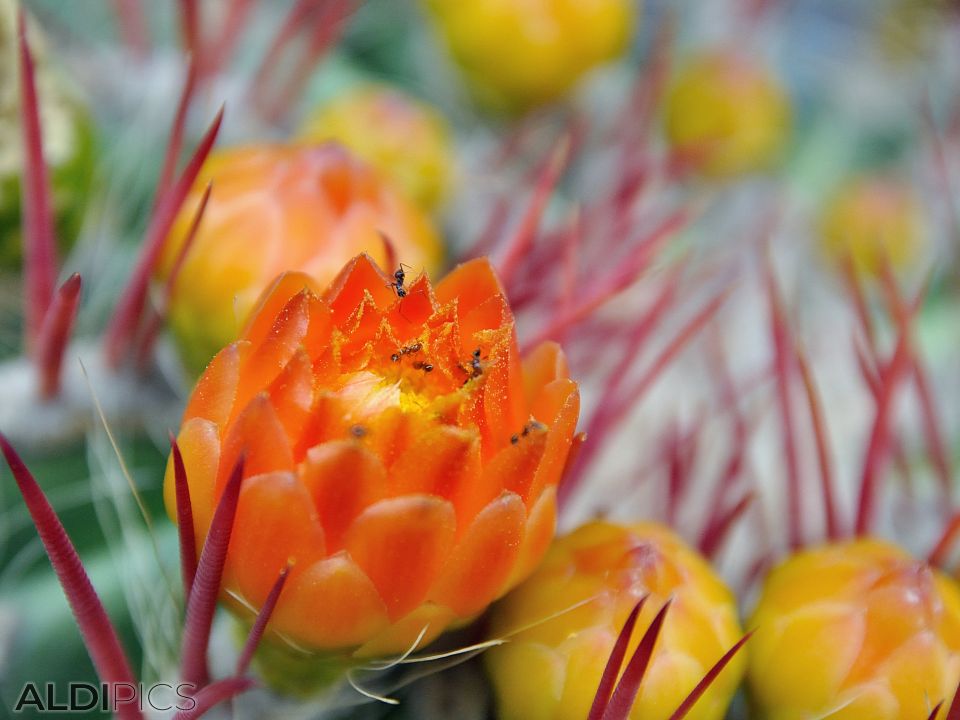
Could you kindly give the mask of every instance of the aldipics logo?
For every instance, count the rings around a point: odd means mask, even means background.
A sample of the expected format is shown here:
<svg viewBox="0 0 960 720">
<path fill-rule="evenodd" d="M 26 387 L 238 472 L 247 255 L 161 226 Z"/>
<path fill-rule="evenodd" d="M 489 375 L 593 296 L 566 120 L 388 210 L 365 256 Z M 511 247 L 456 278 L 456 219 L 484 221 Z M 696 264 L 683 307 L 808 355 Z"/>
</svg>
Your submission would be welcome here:
<svg viewBox="0 0 960 720">
<path fill-rule="evenodd" d="M 101 711 L 115 713 L 125 708 L 135 707 L 140 710 L 169 711 L 189 711 L 194 709 L 197 703 L 193 696 L 197 690 L 197 686 L 191 683 L 181 683 L 174 685 L 167 683 L 158 683 L 151 685 L 126 683 L 98 684 L 82 682 L 71 682 L 65 686 L 52 683 L 29 683 L 23 686 L 12 709 L 15 714 L 30 710 L 45 714 Z"/>
</svg>

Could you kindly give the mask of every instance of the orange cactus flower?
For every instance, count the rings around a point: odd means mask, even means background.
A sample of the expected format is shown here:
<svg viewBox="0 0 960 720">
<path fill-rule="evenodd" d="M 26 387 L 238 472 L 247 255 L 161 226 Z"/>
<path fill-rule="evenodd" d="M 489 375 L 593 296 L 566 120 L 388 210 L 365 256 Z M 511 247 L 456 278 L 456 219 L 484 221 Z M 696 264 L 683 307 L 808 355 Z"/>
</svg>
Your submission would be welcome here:
<svg viewBox="0 0 960 720">
<path fill-rule="evenodd" d="M 640 597 L 649 596 L 637 621 L 637 629 L 628 657 L 665 602 L 673 600 L 630 715 L 630 719 L 667 720 L 713 666 L 741 637 L 734 597 L 703 558 L 666 527 L 653 523 L 624 525 L 599 521 L 586 524 L 555 542 L 537 572 L 493 608 L 490 631 L 496 636 L 512 635 L 510 641 L 485 653 L 498 702 L 501 720 L 581 720 L 589 715 L 607 661 L 623 624 Z M 724 717 L 745 669 L 746 659 L 739 654 L 725 667 L 686 717 L 696 720 L 719 720 Z"/>
<path fill-rule="evenodd" d="M 282 568 L 290 561 L 292 569 L 270 625 L 274 636 L 309 650 L 361 657 L 388 654 L 410 648 L 424 628 L 424 644 L 450 626 L 467 622 L 533 570 L 552 539 L 555 523 L 555 489 L 566 461 L 579 413 L 579 395 L 558 345 L 546 342 L 521 361 L 511 311 L 489 263 L 483 258 L 459 266 L 434 287 L 425 275 L 403 278 L 403 297 L 368 255 L 354 258 L 324 292 L 308 274 L 288 273 L 280 276 L 263 296 L 239 339 L 222 350 L 203 373 L 187 406 L 178 439 L 185 460 L 197 539 L 202 542 L 208 531 L 214 506 L 239 456 L 245 453 L 245 471 L 221 594 L 235 609 L 259 609 Z M 176 514 L 172 463 L 164 485 L 169 513 Z"/>
<path fill-rule="evenodd" d="M 205 188 L 212 181 L 213 189 L 197 233 L 179 271 L 171 299 L 169 319 L 186 365 L 198 373 L 218 350 L 237 337 L 257 299 L 277 275 L 288 270 L 301 270 L 314 278 L 321 288 L 331 281 L 347 261 L 363 251 L 383 263 L 388 255 L 381 234 L 388 236 L 398 255 L 414 266 L 435 272 L 442 260 L 442 248 L 432 224 L 425 215 L 373 169 L 340 146 L 332 143 L 319 145 L 275 145 L 234 148 L 213 154 L 206 162 L 168 240 L 160 275 L 170 273 L 188 233 Z"/>
<path fill-rule="evenodd" d="M 750 624 L 757 629 L 750 647 L 749 681 L 762 716 L 774 720 L 820 717 L 872 720 L 925 720 L 939 701 L 949 705 L 960 678 L 960 593 L 954 581 L 892 545 L 875 539 L 861 539 L 808 550 L 790 557 L 770 574 Z M 947 715 L 945 706 L 939 717 Z"/>
</svg>

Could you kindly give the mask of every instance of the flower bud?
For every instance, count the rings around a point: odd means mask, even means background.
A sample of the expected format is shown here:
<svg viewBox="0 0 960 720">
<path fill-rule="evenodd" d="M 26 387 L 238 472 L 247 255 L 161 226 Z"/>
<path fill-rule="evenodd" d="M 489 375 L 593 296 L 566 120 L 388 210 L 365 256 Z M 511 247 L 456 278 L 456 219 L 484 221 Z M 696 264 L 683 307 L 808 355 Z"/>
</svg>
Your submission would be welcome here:
<svg viewBox="0 0 960 720">
<path fill-rule="evenodd" d="M 442 249 L 434 228 L 422 212 L 367 165 L 336 144 L 326 145 L 254 146 L 230 149 L 213 154 L 205 164 L 179 216 L 166 246 L 160 275 L 171 273 L 207 183 L 214 184 L 199 229 L 177 275 L 168 317 L 186 365 L 198 372 L 221 347 L 236 339 L 258 297 L 279 273 L 291 270 L 306 272 L 323 288 L 349 259 L 364 251 L 382 263 L 387 257 L 386 237 L 400 258 L 419 270 L 433 271 L 441 261 Z"/>
<path fill-rule="evenodd" d="M 863 539 L 802 551 L 785 560 L 768 577 L 749 625 L 757 630 L 750 643 L 749 678 L 752 693 L 762 716 L 774 720 L 821 717 L 873 720 L 926 720 L 935 704 L 946 701 L 940 717 L 944 717 L 960 678 L 960 593 L 954 581 L 892 545 L 879 540 Z"/>
<path fill-rule="evenodd" d="M 300 137 L 307 142 L 336 141 L 375 168 L 423 209 L 432 210 L 442 202 L 452 178 L 452 151 L 447 125 L 442 116 L 431 107 L 396 89 L 385 86 L 368 86 L 342 93 L 316 109 L 301 128 Z"/>
<path fill-rule="evenodd" d="M 679 72 L 668 92 L 665 102 L 665 131 L 670 146 L 704 176 L 717 178 L 732 177 L 769 167 L 781 153 L 788 138 L 790 121 L 790 102 L 780 82 L 761 65 L 733 52 L 713 52 L 696 57 Z"/>
<path fill-rule="evenodd" d="M 559 99 L 589 70 L 620 55 L 626 46 L 633 28 L 635 3 L 629 0 L 543 0 L 533 3 L 510 0 L 425 0 L 427 8 L 456 62 L 460 65 L 476 96 L 481 103 L 494 109 L 519 112 Z"/>
<path fill-rule="evenodd" d="M 637 621 L 628 657 L 663 604 L 673 598 L 630 717 L 639 720 L 667 720 L 720 658 L 742 637 L 733 596 L 704 560 L 666 527 L 650 523 L 624 525 L 595 521 L 554 542 L 538 571 L 495 606 L 491 622 L 492 635 L 510 639 L 486 654 L 502 720 L 581 720 L 589 714 L 605 666 L 619 633 L 632 609 L 642 597 L 648 596 Z M 739 654 L 725 667 L 686 717 L 696 720 L 722 720 L 743 673 L 746 660 Z"/>
<path fill-rule="evenodd" d="M 822 249 L 830 259 L 839 264 L 848 258 L 859 273 L 880 274 L 886 262 L 894 270 L 907 265 L 921 253 L 925 243 L 921 206 L 909 187 L 892 179 L 880 176 L 865 176 L 852 181 L 840 189 L 829 202 L 821 221 Z"/>
</svg>

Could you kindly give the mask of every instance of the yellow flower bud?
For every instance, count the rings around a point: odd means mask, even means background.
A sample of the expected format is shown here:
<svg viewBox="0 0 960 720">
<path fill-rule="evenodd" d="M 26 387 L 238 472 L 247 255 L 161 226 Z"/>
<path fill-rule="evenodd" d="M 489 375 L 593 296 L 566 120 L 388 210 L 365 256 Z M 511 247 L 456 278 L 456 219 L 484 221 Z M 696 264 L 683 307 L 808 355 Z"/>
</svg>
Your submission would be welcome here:
<svg viewBox="0 0 960 720">
<path fill-rule="evenodd" d="M 252 146 L 221 151 L 209 157 L 176 222 L 166 248 L 161 274 L 168 274 L 184 241 L 207 183 L 213 182 L 213 189 L 195 239 L 179 272 L 171 300 L 170 321 L 186 364 L 199 372 L 220 348 L 235 340 L 259 296 L 280 272 L 299 270 L 315 279 L 319 287 L 325 287 L 351 258 L 364 251 L 384 266 L 388 264 L 384 235 L 393 244 L 398 259 L 417 271 L 437 271 L 443 251 L 434 228 L 421 211 L 368 166 L 340 146 L 332 143 L 318 146 Z"/>
<path fill-rule="evenodd" d="M 742 637 L 733 596 L 704 560 L 667 528 L 653 523 L 622 525 L 597 520 L 556 541 L 537 572 L 495 606 L 490 627 L 494 636 L 511 636 L 509 641 L 485 654 L 496 693 L 501 720 L 583 720 L 590 710 L 606 663 L 623 624 L 641 596 L 649 596 L 638 619 L 628 657 L 666 600 L 673 598 L 630 719 L 666 720 L 713 666 Z M 745 658 L 739 654 L 726 666 L 687 717 L 693 720 L 721 720 L 745 669 Z"/>
<path fill-rule="evenodd" d="M 513 0 L 424 0 L 452 55 L 461 67 L 477 98 L 482 104 L 498 110 L 518 112 L 559 99 L 589 70 L 620 55 L 626 46 L 633 28 L 635 3 L 631 0 L 537 0 L 533 2 L 517 2 Z"/>
<path fill-rule="evenodd" d="M 821 220 L 821 239 L 824 252 L 833 262 L 840 263 L 848 256 L 857 271 L 869 274 L 879 274 L 885 261 L 894 269 L 905 267 L 920 254 L 925 241 L 922 213 L 918 200 L 906 185 L 887 177 L 872 175 L 855 179 L 840 189 L 828 204 Z"/>
<path fill-rule="evenodd" d="M 787 559 L 769 575 L 749 626 L 757 629 L 750 643 L 749 682 L 762 717 L 772 720 L 795 720 L 826 717 L 839 720 L 925 720 L 937 702 L 950 703 L 960 677 L 960 593 L 954 581 L 892 545 L 879 540 L 861 539 L 803 551 Z"/>
<path fill-rule="evenodd" d="M 790 119 L 790 102 L 778 79 L 759 63 L 732 52 L 711 52 L 695 58 L 681 70 L 669 90 L 665 102 L 665 129 L 667 138 L 674 150 L 688 158 L 695 169 L 706 176 L 715 178 L 732 177 L 768 167 L 781 155 L 789 133 Z"/>
<path fill-rule="evenodd" d="M 316 109 L 301 129 L 299 138 L 312 142 L 331 140 L 337 141 L 374 167 L 424 209 L 431 210 L 442 202 L 452 176 L 452 150 L 447 125 L 442 116 L 429 106 L 396 89 L 383 86 L 368 86 L 343 93 Z"/>
</svg>

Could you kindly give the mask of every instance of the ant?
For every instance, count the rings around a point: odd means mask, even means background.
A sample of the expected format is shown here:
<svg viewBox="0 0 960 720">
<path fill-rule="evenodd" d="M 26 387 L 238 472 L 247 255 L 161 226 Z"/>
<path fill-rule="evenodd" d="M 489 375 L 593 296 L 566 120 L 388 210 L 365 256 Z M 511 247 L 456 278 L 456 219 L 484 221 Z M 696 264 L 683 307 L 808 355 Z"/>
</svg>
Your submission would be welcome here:
<svg viewBox="0 0 960 720">
<path fill-rule="evenodd" d="M 399 351 L 391 355 L 391 362 L 398 362 L 402 356 L 419 352 L 422 348 L 422 342 L 416 342 L 410 345 L 402 347 Z"/>
<path fill-rule="evenodd" d="M 407 290 L 404 286 L 407 273 L 404 268 L 411 270 L 413 269 L 409 266 L 401 262 L 399 268 L 393 273 L 394 281 L 395 282 L 387 283 L 386 287 L 394 289 L 398 298 L 404 298 L 407 294 Z"/>
<path fill-rule="evenodd" d="M 528 436 L 532 430 L 546 430 L 547 426 L 536 420 L 532 420 L 524 425 L 521 433 L 512 435 L 510 439 L 511 444 L 515 445 L 519 443 L 520 438 Z"/>
<path fill-rule="evenodd" d="M 461 363 L 459 367 L 470 376 L 464 381 L 464 385 L 471 380 L 483 375 L 483 367 L 481 363 L 481 349 L 477 348 L 472 352 L 470 360 L 464 363 Z"/>
<path fill-rule="evenodd" d="M 433 371 L 434 367 L 432 364 L 419 361 L 412 364 L 415 369 L 422 369 L 424 372 L 429 373 Z"/>
<path fill-rule="evenodd" d="M 481 351 L 479 347 L 473 351 L 469 364 L 472 372 L 472 377 L 475 378 L 483 374 L 483 370 L 480 359 Z"/>
</svg>

